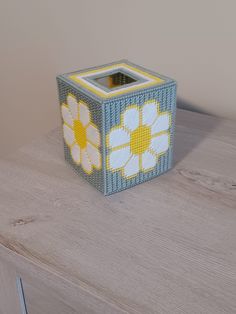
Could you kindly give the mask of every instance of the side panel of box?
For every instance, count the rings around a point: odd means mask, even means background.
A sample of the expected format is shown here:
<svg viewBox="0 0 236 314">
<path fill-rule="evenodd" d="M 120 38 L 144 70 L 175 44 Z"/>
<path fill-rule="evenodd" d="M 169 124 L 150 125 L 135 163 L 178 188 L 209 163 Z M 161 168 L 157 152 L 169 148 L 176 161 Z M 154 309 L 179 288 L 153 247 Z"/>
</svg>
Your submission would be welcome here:
<svg viewBox="0 0 236 314">
<path fill-rule="evenodd" d="M 176 84 L 172 83 L 171 85 L 157 87 L 156 89 L 147 90 L 134 94 L 108 101 L 104 105 L 105 132 L 106 138 L 106 147 L 105 151 L 106 157 L 106 164 L 105 179 L 106 185 L 105 190 L 105 194 L 111 194 L 131 187 L 160 175 L 170 169 L 172 165 L 173 148 L 176 105 Z M 118 170 L 111 168 L 111 159 L 113 156 L 114 150 L 119 150 L 119 144 L 117 148 L 113 149 L 109 144 L 112 132 L 114 130 L 123 128 L 126 131 L 128 131 L 124 123 L 124 116 L 129 108 L 134 108 L 134 114 L 135 110 L 141 113 L 145 105 L 155 103 L 157 111 L 160 116 L 169 115 L 170 119 L 169 128 L 167 132 L 169 137 L 168 149 L 163 153 L 157 155 L 156 164 L 147 171 L 143 171 L 141 165 L 142 161 L 139 160 L 139 171 L 130 176 L 125 176 L 125 168 L 129 161 L 124 162 L 124 166 L 120 161 Z M 126 154 L 124 150 L 120 150 L 120 154 L 117 153 L 117 160 Z M 132 144 L 131 143 L 123 145 L 127 147 Z M 131 133 L 129 133 L 131 138 Z"/>
<path fill-rule="evenodd" d="M 89 111 L 90 120 L 86 127 L 86 135 L 90 134 L 96 140 L 91 142 L 87 136 L 88 145 L 82 150 L 85 151 L 89 144 L 90 151 L 88 151 L 82 157 L 81 153 L 82 149 L 80 149 L 80 157 L 77 158 L 81 160 L 76 161 L 73 157 L 73 145 L 68 144 L 65 138 L 65 133 L 64 136 L 64 147 L 65 157 L 66 161 L 70 164 L 77 173 L 83 177 L 100 191 L 104 193 L 104 179 L 102 167 L 103 161 L 103 157 L 102 153 L 103 149 L 101 140 L 103 131 L 102 114 L 101 104 L 75 88 L 68 83 L 61 79 L 57 78 L 59 97 L 60 104 L 60 108 L 62 111 L 62 106 L 69 107 L 68 100 L 68 95 L 71 95 L 78 103 L 79 107 L 81 102 L 84 108 Z M 86 165 L 86 161 L 84 161 L 84 156 L 88 156 L 88 160 L 92 163 L 92 170 L 87 171 Z M 95 163 L 93 164 L 89 155 L 89 152 L 91 156 L 91 148 L 94 150 L 94 155 Z M 99 144 L 95 143 L 97 140 L 99 134 Z M 63 118 L 62 120 L 62 125 L 66 124 Z M 88 127 L 90 127 L 91 132 L 88 131 Z M 97 162 L 98 158 L 100 158 L 100 162 Z"/>
</svg>

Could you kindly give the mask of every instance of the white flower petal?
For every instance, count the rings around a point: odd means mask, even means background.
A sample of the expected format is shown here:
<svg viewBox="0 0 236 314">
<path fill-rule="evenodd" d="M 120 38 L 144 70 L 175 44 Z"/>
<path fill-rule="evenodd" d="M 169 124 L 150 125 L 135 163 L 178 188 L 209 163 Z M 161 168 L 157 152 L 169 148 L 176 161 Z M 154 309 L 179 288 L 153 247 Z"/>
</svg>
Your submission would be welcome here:
<svg viewBox="0 0 236 314">
<path fill-rule="evenodd" d="M 88 108 L 86 104 L 82 102 L 79 102 L 79 118 L 82 124 L 85 126 L 90 122 L 90 113 Z"/>
<path fill-rule="evenodd" d="M 129 177 L 136 175 L 139 171 L 139 156 L 137 155 L 133 155 L 127 163 L 124 168 L 124 176 Z"/>
<path fill-rule="evenodd" d="M 101 157 L 99 152 L 97 148 L 91 144 L 89 143 L 87 143 L 87 151 L 89 158 L 91 162 L 96 168 L 100 168 L 101 166 Z"/>
<path fill-rule="evenodd" d="M 68 107 L 63 104 L 61 107 L 61 111 L 63 119 L 65 123 L 72 127 L 73 125 L 73 121 L 72 116 L 68 108 Z"/>
<path fill-rule="evenodd" d="M 87 138 L 90 142 L 96 146 L 100 146 L 100 136 L 99 132 L 96 127 L 91 124 L 89 124 L 89 125 L 86 129 L 86 134 Z"/>
<path fill-rule="evenodd" d="M 76 98 L 70 94 L 67 97 L 67 103 L 69 107 L 69 109 L 73 118 L 74 119 L 78 119 L 78 104 Z"/>
<path fill-rule="evenodd" d="M 129 143 L 130 139 L 130 135 L 122 128 L 116 128 L 111 131 L 108 137 L 108 143 L 111 148 L 112 148 Z"/>
<path fill-rule="evenodd" d="M 108 158 L 109 162 L 109 167 L 111 170 L 118 169 L 124 166 L 125 164 L 131 156 L 130 148 L 128 147 L 127 147 L 111 152 Z"/>
<path fill-rule="evenodd" d="M 90 160 L 89 159 L 88 153 L 87 153 L 86 149 L 83 149 L 81 153 L 81 162 L 83 170 L 88 174 L 90 174 L 92 171 L 92 165 Z"/>
<path fill-rule="evenodd" d="M 74 143 L 75 139 L 74 133 L 72 129 L 66 125 L 64 124 L 63 123 L 63 128 L 64 138 L 67 144 L 68 145 L 70 146 Z"/>
<path fill-rule="evenodd" d="M 153 124 L 151 130 L 152 128 L 152 135 L 162 131 L 168 130 L 170 126 L 170 114 L 166 113 L 162 114 L 161 113 Z"/>
<path fill-rule="evenodd" d="M 146 152 L 142 154 L 142 168 L 145 172 L 146 171 L 150 169 L 155 167 L 156 163 L 156 156 L 155 156 L 149 152 L 147 150 Z"/>
<path fill-rule="evenodd" d="M 135 130 L 139 125 L 139 110 L 136 108 L 129 108 L 124 112 L 123 117 L 123 122 L 125 127 L 131 131 Z"/>
<path fill-rule="evenodd" d="M 71 150 L 72 158 L 73 159 L 75 163 L 79 164 L 81 160 L 80 159 L 80 147 L 76 144 L 74 145 L 73 146 Z"/>
<path fill-rule="evenodd" d="M 150 102 L 145 104 L 144 105 L 142 111 L 142 124 L 147 125 L 149 126 L 153 124 L 153 123 L 157 117 L 157 103 L 155 102 Z"/>
<path fill-rule="evenodd" d="M 169 134 L 167 133 L 165 133 L 158 136 L 152 138 L 150 147 L 155 153 L 159 154 L 164 152 L 168 150 L 169 146 Z"/>
</svg>

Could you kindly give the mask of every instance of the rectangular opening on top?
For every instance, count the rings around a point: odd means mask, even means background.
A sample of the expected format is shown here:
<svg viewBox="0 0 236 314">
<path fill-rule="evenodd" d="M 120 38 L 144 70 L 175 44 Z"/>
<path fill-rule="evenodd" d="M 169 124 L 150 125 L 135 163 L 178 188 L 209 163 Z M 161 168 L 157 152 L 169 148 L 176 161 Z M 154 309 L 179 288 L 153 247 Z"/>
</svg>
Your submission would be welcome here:
<svg viewBox="0 0 236 314">
<path fill-rule="evenodd" d="M 137 80 L 121 72 L 118 72 L 105 76 L 95 78 L 94 80 L 101 85 L 107 88 L 112 89 L 117 87 L 126 85 L 132 83 L 137 82 Z"/>
</svg>

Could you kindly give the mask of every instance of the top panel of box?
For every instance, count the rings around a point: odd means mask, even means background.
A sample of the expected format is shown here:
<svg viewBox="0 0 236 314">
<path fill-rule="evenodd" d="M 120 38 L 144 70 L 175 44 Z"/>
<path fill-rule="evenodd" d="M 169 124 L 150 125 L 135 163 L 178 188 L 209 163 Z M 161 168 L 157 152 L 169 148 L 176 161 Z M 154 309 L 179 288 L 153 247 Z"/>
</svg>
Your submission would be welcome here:
<svg viewBox="0 0 236 314">
<path fill-rule="evenodd" d="M 175 82 L 175 81 L 164 76 L 141 67 L 125 60 L 83 70 L 72 72 L 58 76 L 58 77 L 89 94 L 104 99 L 120 96 L 126 94 L 133 93 L 137 91 L 147 89 L 166 84 Z"/>
</svg>

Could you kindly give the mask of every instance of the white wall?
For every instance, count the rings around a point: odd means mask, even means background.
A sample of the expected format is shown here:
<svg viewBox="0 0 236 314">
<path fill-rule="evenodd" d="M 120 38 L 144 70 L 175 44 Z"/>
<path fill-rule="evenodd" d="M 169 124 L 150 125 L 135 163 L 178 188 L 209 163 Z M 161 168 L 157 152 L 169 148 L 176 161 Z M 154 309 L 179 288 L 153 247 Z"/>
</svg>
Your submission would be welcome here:
<svg viewBox="0 0 236 314">
<path fill-rule="evenodd" d="M 235 17 L 236 5 L 235 0 L 180 0 L 176 1 L 158 0 L 93 0 L 43 0 L 37 1 L 33 0 L 9 1 L 0 0 L 0 92 L 0 155 L 10 151 L 35 137 L 55 127 L 60 124 L 55 78 L 56 74 L 105 63 L 124 58 L 174 78 L 178 81 L 178 93 L 181 105 L 225 117 L 236 119 L 236 81 L 235 77 L 236 63 L 236 21 Z"/>
</svg>

